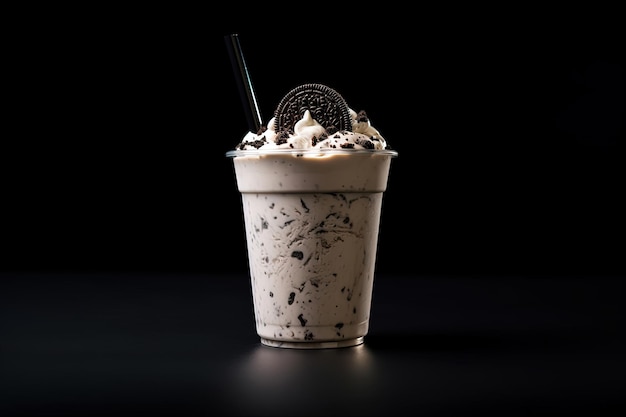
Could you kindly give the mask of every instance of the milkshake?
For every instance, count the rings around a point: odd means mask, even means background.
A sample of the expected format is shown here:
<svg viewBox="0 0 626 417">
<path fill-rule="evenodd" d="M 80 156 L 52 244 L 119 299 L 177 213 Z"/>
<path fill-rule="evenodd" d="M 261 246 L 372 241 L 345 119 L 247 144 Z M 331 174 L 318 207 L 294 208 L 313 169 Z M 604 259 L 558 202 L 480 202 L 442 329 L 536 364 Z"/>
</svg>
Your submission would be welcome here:
<svg viewBox="0 0 626 417">
<path fill-rule="evenodd" d="M 311 349 L 354 346 L 363 343 L 369 325 L 383 193 L 386 189 L 391 160 L 398 154 L 389 148 L 384 137 L 371 125 L 366 113 L 353 111 L 335 90 L 321 84 L 305 84 L 290 91 L 279 104 L 270 122 L 257 132 L 249 132 L 228 156 L 232 158 L 238 187 L 242 200 L 256 328 L 262 344 L 275 347 Z"/>
</svg>

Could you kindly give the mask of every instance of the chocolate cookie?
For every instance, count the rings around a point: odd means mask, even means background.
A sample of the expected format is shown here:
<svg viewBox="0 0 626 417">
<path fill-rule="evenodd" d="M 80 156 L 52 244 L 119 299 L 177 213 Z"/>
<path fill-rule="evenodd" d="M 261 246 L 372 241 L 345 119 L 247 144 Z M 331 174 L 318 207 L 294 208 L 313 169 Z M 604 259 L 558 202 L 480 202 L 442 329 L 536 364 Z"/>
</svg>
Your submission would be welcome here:
<svg viewBox="0 0 626 417">
<path fill-rule="evenodd" d="M 284 130 L 289 130 L 293 131 L 295 125 L 303 116 L 306 110 L 309 110 L 313 118 L 326 129 L 333 132 L 340 130 L 352 131 L 352 123 L 348 105 L 341 95 L 334 90 L 322 84 L 310 83 L 295 88 L 286 94 L 281 101 L 275 111 L 275 130 L 278 132 Z"/>
</svg>

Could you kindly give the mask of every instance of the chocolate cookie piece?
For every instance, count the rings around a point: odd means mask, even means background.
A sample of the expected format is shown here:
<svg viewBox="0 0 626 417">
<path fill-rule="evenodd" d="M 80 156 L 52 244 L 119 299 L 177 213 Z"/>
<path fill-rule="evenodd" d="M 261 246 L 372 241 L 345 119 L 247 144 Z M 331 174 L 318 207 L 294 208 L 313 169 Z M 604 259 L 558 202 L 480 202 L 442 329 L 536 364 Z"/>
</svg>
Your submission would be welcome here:
<svg viewBox="0 0 626 417">
<path fill-rule="evenodd" d="M 297 87 L 287 93 L 283 98 L 276 109 L 274 114 L 275 118 L 275 130 L 278 132 L 284 130 L 293 130 L 295 125 L 303 116 L 306 110 L 310 111 L 312 117 L 326 129 L 334 132 L 342 130 L 348 131 L 352 131 L 352 123 L 348 105 L 341 95 L 331 88 L 321 84 L 313 83 L 309 83 Z"/>
</svg>

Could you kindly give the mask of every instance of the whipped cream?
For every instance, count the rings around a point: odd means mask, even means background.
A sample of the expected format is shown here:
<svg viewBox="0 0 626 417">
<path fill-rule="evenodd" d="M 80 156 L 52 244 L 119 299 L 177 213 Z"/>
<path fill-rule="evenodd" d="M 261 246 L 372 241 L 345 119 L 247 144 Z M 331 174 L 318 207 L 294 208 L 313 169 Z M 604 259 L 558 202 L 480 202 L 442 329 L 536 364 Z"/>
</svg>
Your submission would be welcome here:
<svg viewBox="0 0 626 417">
<path fill-rule="evenodd" d="M 352 126 L 352 131 L 344 130 L 333 131 L 326 129 L 313 118 L 309 110 L 305 111 L 302 117 L 295 125 L 293 130 L 275 131 L 275 116 L 267 124 L 256 133 L 248 132 L 240 143 L 236 146 L 236 150 L 248 150 L 295 149 L 332 149 L 381 150 L 388 149 L 387 142 L 377 129 L 372 126 L 369 119 L 364 111 L 357 112 L 349 108 Z"/>
</svg>

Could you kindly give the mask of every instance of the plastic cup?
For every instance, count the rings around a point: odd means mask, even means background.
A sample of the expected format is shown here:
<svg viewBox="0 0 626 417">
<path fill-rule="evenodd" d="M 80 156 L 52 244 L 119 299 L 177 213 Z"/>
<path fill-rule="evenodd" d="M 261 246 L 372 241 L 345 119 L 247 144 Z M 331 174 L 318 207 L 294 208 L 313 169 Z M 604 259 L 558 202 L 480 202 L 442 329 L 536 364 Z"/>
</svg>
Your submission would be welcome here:
<svg viewBox="0 0 626 417">
<path fill-rule="evenodd" d="M 270 151 L 230 151 L 226 155 L 232 158 L 238 187 L 241 194 L 256 328 L 262 344 L 274 347 L 310 349 L 347 347 L 362 344 L 368 334 L 383 195 L 387 187 L 391 159 L 397 156 L 397 152 L 389 150 L 274 150 Z"/>
</svg>

